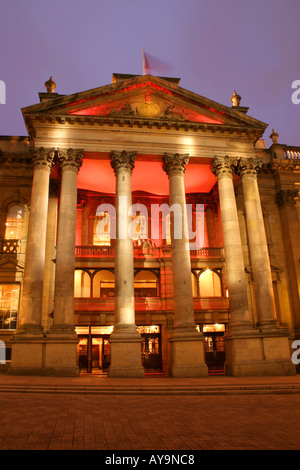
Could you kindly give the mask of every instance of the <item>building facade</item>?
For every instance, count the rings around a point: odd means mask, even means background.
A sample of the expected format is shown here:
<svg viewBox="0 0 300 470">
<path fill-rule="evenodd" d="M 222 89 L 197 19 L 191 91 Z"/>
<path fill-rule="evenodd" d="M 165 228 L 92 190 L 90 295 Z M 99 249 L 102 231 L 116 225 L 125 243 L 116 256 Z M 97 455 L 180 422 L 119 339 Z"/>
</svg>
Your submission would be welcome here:
<svg viewBox="0 0 300 470">
<path fill-rule="evenodd" d="M 22 110 L 29 137 L 0 137 L 0 240 L 0 340 L 7 359 L 0 367 L 11 374 L 74 375 L 81 373 L 107 374 L 111 377 L 140 377 L 151 374 L 179 377 L 204 377 L 210 374 L 248 375 L 293 375 L 298 367 L 291 361 L 293 341 L 300 338 L 300 255 L 299 232 L 300 210 L 300 147 L 291 147 L 278 143 L 278 135 L 273 130 L 269 148 L 262 139 L 268 125 L 248 115 L 248 108 L 240 107 L 240 98 L 235 92 L 230 106 L 224 106 L 180 87 L 180 79 L 114 74 L 110 85 L 71 95 L 55 94 L 52 78 L 46 84 L 47 92 L 39 94 L 40 102 Z"/>
</svg>

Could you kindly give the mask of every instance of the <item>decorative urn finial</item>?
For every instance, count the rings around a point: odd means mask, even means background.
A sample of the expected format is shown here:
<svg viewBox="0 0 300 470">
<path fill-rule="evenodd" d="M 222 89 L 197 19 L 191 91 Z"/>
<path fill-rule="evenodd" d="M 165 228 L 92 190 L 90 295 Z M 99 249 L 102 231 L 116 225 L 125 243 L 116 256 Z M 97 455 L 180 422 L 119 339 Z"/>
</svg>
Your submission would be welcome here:
<svg viewBox="0 0 300 470">
<path fill-rule="evenodd" d="M 242 97 L 238 95 L 236 91 L 234 91 L 233 94 L 232 98 L 231 96 L 231 101 L 234 107 L 238 107 L 240 104 L 241 98 Z"/>
<path fill-rule="evenodd" d="M 270 137 L 273 143 L 278 143 L 278 140 L 279 134 L 274 131 L 274 129 L 272 129 L 272 135 L 271 133 Z"/>
<path fill-rule="evenodd" d="M 53 81 L 52 76 L 51 76 L 49 80 L 44 83 L 46 84 L 44 84 L 47 90 L 47 93 L 53 93 L 53 91 L 54 91 L 56 87 L 56 83 Z"/>
</svg>

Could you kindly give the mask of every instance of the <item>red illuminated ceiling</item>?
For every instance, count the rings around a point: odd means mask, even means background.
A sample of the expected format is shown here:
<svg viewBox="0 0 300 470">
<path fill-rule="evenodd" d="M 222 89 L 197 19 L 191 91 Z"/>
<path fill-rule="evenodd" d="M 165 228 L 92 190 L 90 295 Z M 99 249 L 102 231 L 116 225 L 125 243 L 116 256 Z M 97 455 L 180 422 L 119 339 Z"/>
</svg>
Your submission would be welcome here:
<svg viewBox="0 0 300 470">
<path fill-rule="evenodd" d="M 104 160 L 84 159 L 83 164 L 78 175 L 78 189 L 83 189 L 97 192 L 110 193 L 115 193 L 115 175 L 108 160 Z M 161 162 L 152 162 L 136 161 L 132 176 L 132 191 L 142 191 L 158 195 L 168 195 L 169 189 L 168 177 L 163 170 Z M 212 188 L 216 182 L 216 178 L 210 171 L 209 165 L 204 165 L 188 164 L 185 176 L 185 185 L 186 193 L 193 193 L 197 192 L 208 193 Z"/>
</svg>

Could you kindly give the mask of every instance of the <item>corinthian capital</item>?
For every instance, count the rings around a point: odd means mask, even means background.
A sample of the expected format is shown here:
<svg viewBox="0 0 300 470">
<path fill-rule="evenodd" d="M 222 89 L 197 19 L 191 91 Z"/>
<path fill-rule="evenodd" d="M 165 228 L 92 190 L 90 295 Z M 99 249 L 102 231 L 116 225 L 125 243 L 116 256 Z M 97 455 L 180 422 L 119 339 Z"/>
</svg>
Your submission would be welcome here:
<svg viewBox="0 0 300 470">
<path fill-rule="evenodd" d="M 134 167 L 134 165 L 136 157 L 136 152 L 128 152 L 124 151 L 120 152 L 112 151 L 111 156 L 111 160 L 110 162 L 113 169 L 115 173 L 116 174 L 122 171 L 126 171 L 131 173 Z"/>
<path fill-rule="evenodd" d="M 58 149 L 58 157 L 60 166 L 62 170 L 65 169 L 76 171 L 78 171 L 82 164 L 83 156 L 83 150 L 81 149 L 73 149 L 69 148 L 71 149 Z"/>
<path fill-rule="evenodd" d="M 32 158 L 32 161 L 34 168 L 39 169 L 44 169 L 48 171 L 51 171 L 55 154 L 55 149 L 53 148 L 44 148 L 42 147 L 38 149 L 34 148 L 29 150 Z"/>
<path fill-rule="evenodd" d="M 189 154 L 169 154 L 165 153 L 163 160 L 163 169 L 167 174 L 169 176 L 176 174 L 184 174 L 185 170 L 186 170 L 186 166 L 189 160 Z"/>
<path fill-rule="evenodd" d="M 238 159 L 226 156 L 224 157 L 215 157 L 211 166 L 211 170 L 213 174 L 219 178 L 223 177 L 224 176 L 231 176 L 235 172 L 235 168 L 237 160 Z"/>
<path fill-rule="evenodd" d="M 262 161 L 257 159 L 251 158 L 239 158 L 237 162 L 236 169 L 236 173 L 242 178 L 246 176 L 258 177 L 257 176 L 260 171 L 261 171 L 262 165 Z"/>
</svg>

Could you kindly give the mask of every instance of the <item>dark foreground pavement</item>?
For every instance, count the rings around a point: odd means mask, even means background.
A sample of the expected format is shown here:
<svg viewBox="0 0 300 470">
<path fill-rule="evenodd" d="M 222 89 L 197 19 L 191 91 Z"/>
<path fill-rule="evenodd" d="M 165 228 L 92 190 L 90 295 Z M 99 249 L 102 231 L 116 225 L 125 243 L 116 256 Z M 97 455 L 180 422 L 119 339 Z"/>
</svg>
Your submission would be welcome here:
<svg viewBox="0 0 300 470">
<path fill-rule="evenodd" d="M 212 377 L 205 379 L 179 379 L 157 378 L 133 379 L 110 379 L 96 376 L 72 378 L 18 377 L 0 375 L 0 450 L 22 450 L 133 450 L 211 450 L 300 449 L 300 376 L 281 378 L 246 378 Z"/>
</svg>

